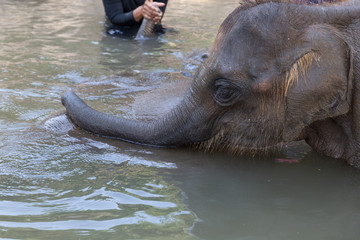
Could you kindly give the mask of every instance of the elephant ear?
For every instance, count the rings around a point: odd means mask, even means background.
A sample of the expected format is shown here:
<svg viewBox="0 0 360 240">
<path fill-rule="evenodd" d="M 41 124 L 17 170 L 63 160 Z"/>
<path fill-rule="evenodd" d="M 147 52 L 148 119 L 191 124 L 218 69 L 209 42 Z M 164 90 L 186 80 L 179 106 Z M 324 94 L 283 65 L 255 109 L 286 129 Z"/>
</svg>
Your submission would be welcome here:
<svg viewBox="0 0 360 240">
<path fill-rule="evenodd" d="M 284 141 L 291 141 L 298 137 L 303 129 L 316 121 L 341 115 L 346 113 L 350 110 L 351 93 L 353 81 L 353 52 L 350 46 L 340 32 L 335 28 L 329 25 L 312 25 L 305 30 L 302 36 L 301 46 L 296 46 L 286 54 L 295 60 L 284 77 L 283 86 L 286 105 L 286 118 L 283 133 L 283 137 Z"/>
</svg>

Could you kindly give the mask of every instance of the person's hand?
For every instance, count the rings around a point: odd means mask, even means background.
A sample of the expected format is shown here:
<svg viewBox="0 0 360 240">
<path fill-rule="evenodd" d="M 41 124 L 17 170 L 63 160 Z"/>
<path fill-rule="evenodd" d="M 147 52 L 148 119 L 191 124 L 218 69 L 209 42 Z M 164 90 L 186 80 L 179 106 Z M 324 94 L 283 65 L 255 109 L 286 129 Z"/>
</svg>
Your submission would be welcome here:
<svg viewBox="0 0 360 240">
<path fill-rule="evenodd" d="M 165 3 L 157 2 L 153 2 L 153 0 L 145 0 L 145 2 L 143 6 L 142 13 L 143 17 L 147 19 L 152 19 L 155 23 L 156 24 L 160 21 L 162 16 L 162 12 L 159 9 L 159 7 L 161 7 L 165 6 Z"/>
</svg>

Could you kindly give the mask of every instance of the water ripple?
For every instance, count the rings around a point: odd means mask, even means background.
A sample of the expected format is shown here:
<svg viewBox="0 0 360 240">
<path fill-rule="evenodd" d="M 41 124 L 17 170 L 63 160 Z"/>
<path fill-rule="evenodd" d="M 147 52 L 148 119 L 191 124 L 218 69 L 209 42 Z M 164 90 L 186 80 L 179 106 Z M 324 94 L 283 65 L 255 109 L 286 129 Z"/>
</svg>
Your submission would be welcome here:
<svg viewBox="0 0 360 240">
<path fill-rule="evenodd" d="M 189 211 L 176 212 L 163 216 L 154 216 L 141 211 L 134 213 L 134 216 L 130 217 L 98 221 L 94 220 L 70 220 L 64 221 L 42 222 L 20 222 L 0 221 L 0 225 L 9 228 L 31 228 L 39 230 L 64 230 L 79 229 L 104 230 L 108 230 L 117 226 L 126 225 L 137 225 L 141 224 L 148 223 L 159 225 L 169 224 L 180 221 L 174 216 L 185 215 L 189 214 Z"/>
</svg>

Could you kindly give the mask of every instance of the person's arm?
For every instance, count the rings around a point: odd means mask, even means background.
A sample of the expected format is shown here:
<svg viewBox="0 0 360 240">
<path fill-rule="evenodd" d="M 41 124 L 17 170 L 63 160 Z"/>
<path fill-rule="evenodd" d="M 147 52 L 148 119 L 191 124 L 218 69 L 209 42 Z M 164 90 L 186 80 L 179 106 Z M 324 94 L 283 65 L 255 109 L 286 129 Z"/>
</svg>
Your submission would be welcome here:
<svg viewBox="0 0 360 240">
<path fill-rule="evenodd" d="M 129 26 L 133 25 L 138 22 L 139 22 L 144 18 L 153 19 L 156 24 L 161 18 L 163 12 L 158 12 L 158 8 L 154 6 L 153 0 L 145 0 L 144 4 L 129 12 L 124 12 L 124 8 L 121 0 L 103 0 L 104 9 L 107 16 L 112 24 L 119 25 L 125 25 Z M 166 3 L 156 2 L 154 3 L 159 7 L 164 7 Z"/>
<path fill-rule="evenodd" d="M 143 18 L 143 9 L 144 5 L 142 5 L 138 7 L 134 10 L 133 10 L 132 14 L 133 13 L 134 20 L 137 22 L 140 22 Z"/>
<path fill-rule="evenodd" d="M 123 6 L 122 1 L 118 0 L 103 0 L 103 4 L 104 6 L 105 12 L 111 23 L 115 25 L 129 25 L 127 26 L 133 25 L 137 22 L 135 18 L 134 19 L 133 11 L 127 12 L 125 14 Z"/>
</svg>

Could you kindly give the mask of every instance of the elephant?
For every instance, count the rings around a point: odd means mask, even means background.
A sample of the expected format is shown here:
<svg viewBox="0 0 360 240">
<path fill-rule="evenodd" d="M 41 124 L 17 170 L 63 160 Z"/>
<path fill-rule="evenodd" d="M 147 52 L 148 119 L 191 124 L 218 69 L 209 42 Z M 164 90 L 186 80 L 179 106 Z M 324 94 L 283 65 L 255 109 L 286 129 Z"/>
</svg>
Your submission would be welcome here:
<svg viewBox="0 0 360 240">
<path fill-rule="evenodd" d="M 115 138 L 132 143 L 163 147 L 194 146 L 207 151 L 228 151 L 234 154 L 266 152 L 272 149 L 280 148 L 288 143 L 303 140 L 315 151 L 333 158 L 343 159 L 353 166 L 360 167 L 360 9 L 359 2 L 334 2 L 311 4 L 303 1 L 263 0 L 248 0 L 238 6 L 222 23 L 206 60 L 201 64 L 181 102 L 164 116 L 150 121 L 130 120 L 96 111 L 83 102 L 71 89 L 62 96 L 62 102 L 66 109 L 68 115 L 77 126 L 100 136 Z"/>
</svg>

